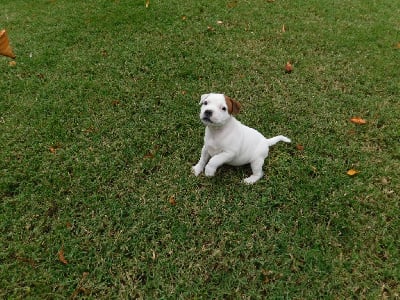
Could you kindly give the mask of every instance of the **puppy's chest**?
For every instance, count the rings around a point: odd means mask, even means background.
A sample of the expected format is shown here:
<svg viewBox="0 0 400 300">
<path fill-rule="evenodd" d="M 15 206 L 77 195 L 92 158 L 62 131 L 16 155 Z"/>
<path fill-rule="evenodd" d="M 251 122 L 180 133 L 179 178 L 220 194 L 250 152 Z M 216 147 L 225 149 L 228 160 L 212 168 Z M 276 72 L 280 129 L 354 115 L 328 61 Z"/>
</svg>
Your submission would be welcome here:
<svg viewBox="0 0 400 300">
<path fill-rule="evenodd" d="M 216 155 L 224 151 L 225 147 L 224 146 L 224 139 L 221 137 L 213 135 L 206 135 L 205 144 L 205 145 L 207 148 L 208 153 L 212 156 Z"/>
</svg>

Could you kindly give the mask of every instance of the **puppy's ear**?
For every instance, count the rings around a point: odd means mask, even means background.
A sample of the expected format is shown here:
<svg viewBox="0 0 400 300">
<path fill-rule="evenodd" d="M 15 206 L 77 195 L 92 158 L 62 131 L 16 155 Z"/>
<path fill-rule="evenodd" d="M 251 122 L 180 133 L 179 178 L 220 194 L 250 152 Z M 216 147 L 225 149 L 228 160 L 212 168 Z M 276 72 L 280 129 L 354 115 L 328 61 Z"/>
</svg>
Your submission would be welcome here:
<svg viewBox="0 0 400 300">
<path fill-rule="evenodd" d="M 236 115 L 240 112 L 241 108 L 241 104 L 237 101 L 225 95 L 225 100 L 228 107 L 228 112 L 232 115 Z"/>
<path fill-rule="evenodd" d="M 201 99 L 199 103 L 200 104 L 202 104 L 206 98 L 207 99 L 209 96 L 209 94 L 203 94 L 202 96 L 201 94 Z"/>
</svg>

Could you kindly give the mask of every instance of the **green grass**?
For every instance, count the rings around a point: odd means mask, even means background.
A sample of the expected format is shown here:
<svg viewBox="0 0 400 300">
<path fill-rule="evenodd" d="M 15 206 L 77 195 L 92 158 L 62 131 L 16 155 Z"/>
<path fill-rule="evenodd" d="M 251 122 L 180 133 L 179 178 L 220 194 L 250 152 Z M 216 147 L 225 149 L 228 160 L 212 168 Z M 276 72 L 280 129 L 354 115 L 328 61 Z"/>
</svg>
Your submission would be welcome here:
<svg viewBox="0 0 400 300">
<path fill-rule="evenodd" d="M 400 94 L 398 71 L 400 32 L 398 0 L 378 1 L 277 1 L 151 1 L 147 9 L 144 1 L 4 0 L 0 10 L 0 28 L 6 28 L 17 59 L 15 66 L 10 66 L 8 58 L 0 57 L 1 86 L 0 107 L 0 297 L 8 299 L 84 298 L 101 299 L 142 297 L 148 299 L 237 299 L 400 298 L 399 128 Z M 284 134 L 293 140 L 293 145 L 277 144 L 265 162 L 266 177 L 251 187 L 240 182 L 251 170 L 247 167 L 238 168 L 222 167 L 214 178 L 194 177 L 189 169 L 199 158 L 204 129 L 198 119 L 198 103 L 201 93 L 223 92 L 240 101 L 245 108 L 239 120 L 269 136 Z M 354 115 L 368 120 L 366 125 L 355 125 L 348 121 Z M 285 74 L 283 68 L 288 59 L 294 64 L 294 73 Z M 62 248 L 68 264 L 61 264 L 57 254 Z M 361 172 L 352 178 L 345 173 L 351 167 Z M 175 197 L 176 205 L 170 205 L 170 197 Z M 304 151 L 297 150 L 296 145 L 304 145 Z"/>
</svg>

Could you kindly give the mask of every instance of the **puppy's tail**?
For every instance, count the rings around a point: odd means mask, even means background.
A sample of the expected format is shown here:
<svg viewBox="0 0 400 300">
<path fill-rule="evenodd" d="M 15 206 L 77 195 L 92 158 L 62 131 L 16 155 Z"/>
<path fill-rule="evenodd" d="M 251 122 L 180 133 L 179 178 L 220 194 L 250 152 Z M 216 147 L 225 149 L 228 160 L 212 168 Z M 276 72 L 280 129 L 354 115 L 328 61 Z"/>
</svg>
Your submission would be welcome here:
<svg viewBox="0 0 400 300">
<path fill-rule="evenodd" d="M 280 135 L 278 136 L 276 136 L 272 138 L 268 139 L 267 140 L 268 145 L 271 146 L 275 145 L 277 143 L 283 141 L 281 142 L 291 143 L 291 140 L 288 138 L 284 136 Z"/>
</svg>

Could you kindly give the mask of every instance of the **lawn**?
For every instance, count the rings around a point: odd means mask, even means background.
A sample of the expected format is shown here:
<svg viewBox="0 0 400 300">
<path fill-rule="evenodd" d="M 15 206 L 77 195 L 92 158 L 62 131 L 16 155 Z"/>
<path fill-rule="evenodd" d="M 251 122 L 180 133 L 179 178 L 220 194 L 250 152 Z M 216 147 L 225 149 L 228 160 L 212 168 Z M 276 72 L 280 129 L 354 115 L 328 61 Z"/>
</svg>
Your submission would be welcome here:
<svg viewBox="0 0 400 300">
<path fill-rule="evenodd" d="M 55 299 L 74 298 L 101 299 L 321 299 L 398 299 L 400 295 L 400 148 L 399 105 L 400 1 L 258 0 L 251 1 L 229 0 L 203 1 L 119 0 L 80 1 L 72 0 L 3 0 L 0 9 L 0 30 L 5 27 L 17 59 L 0 57 L 0 206 L 0 297 L 7 299 Z M 192 176 L 190 167 L 198 161 L 203 140 L 204 127 L 198 119 L 200 94 L 220 91 L 241 102 L 244 108 L 238 119 L 269 137 L 282 134 L 292 139 L 292 144 L 281 143 L 274 146 L 264 165 L 265 177 L 252 186 L 240 182 L 250 171 L 249 167 L 222 167 L 213 178 Z M 354 117 L 362 118 L 367 124 L 355 124 L 349 120 Z M 289 60 L 294 70 L 286 74 L 284 67 Z M 352 169 L 359 173 L 351 176 L 346 173 Z"/>
</svg>

